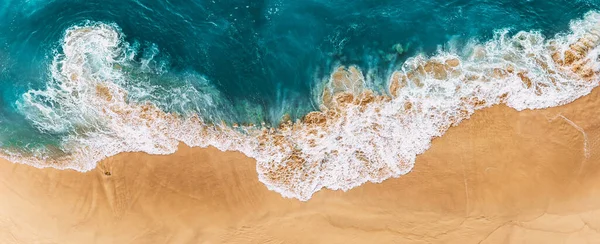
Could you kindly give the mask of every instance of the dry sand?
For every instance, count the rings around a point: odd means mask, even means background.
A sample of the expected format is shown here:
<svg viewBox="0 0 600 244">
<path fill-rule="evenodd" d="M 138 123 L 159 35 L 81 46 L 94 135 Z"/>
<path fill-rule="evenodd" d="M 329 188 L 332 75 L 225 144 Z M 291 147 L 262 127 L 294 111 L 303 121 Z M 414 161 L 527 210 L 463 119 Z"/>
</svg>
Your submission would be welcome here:
<svg viewBox="0 0 600 244">
<path fill-rule="evenodd" d="M 474 116 L 435 140 L 431 149 L 418 157 L 414 170 L 407 175 L 378 184 L 367 184 L 347 192 L 324 190 L 319 192 L 308 202 L 286 199 L 271 191 L 258 181 L 254 161 L 237 152 L 221 152 L 213 148 L 204 149 L 182 146 L 174 155 L 162 156 L 133 153 L 121 154 L 101 162 L 96 170 L 86 173 L 35 168 L 0 161 L 0 243 L 294 243 L 600 243 L 600 111 L 600 92 L 597 88 L 592 94 L 565 106 L 544 110 L 518 112 L 502 105 L 476 112 Z"/>
</svg>

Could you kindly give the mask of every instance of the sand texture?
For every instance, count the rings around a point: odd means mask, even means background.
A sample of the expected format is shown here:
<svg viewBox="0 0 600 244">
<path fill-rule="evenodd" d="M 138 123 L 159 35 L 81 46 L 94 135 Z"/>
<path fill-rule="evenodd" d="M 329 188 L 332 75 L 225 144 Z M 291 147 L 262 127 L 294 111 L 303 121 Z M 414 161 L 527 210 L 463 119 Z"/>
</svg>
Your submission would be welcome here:
<svg viewBox="0 0 600 244">
<path fill-rule="evenodd" d="M 567 105 L 550 109 L 518 112 L 505 106 L 496 106 L 476 112 L 470 119 L 451 129 L 441 138 L 436 138 L 428 151 L 417 157 L 415 168 L 407 175 L 378 184 L 369 183 L 346 192 L 325 190 L 318 192 L 307 202 L 283 198 L 258 181 L 254 161 L 237 152 L 221 152 L 213 148 L 190 148 L 183 145 L 174 155 L 160 156 L 141 153 L 123 153 L 102 161 L 95 170 L 85 173 L 38 168 L 0 161 L 0 243 L 322 243 L 600 243 L 600 92 L 597 88 L 589 95 Z"/>
</svg>

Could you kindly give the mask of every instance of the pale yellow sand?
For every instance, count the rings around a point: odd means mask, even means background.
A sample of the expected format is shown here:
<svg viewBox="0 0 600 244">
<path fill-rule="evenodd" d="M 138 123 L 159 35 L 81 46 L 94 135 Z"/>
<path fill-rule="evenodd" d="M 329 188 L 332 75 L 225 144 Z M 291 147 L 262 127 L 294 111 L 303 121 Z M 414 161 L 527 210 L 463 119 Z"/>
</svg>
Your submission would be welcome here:
<svg viewBox="0 0 600 244">
<path fill-rule="evenodd" d="M 153 156 L 140 153 L 121 154 L 101 162 L 96 170 L 86 173 L 35 168 L 0 161 L 0 243 L 307 243 L 600 243 L 600 111 L 600 90 L 591 94 L 566 106 L 545 110 L 518 112 L 503 106 L 479 111 L 469 120 L 450 130 L 441 138 L 435 139 L 432 148 L 418 157 L 414 171 L 400 178 L 388 180 L 381 184 L 367 184 L 347 192 L 323 190 L 307 202 L 282 198 L 258 182 L 253 160 L 235 152 L 223 153 L 213 148 L 205 149 L 182 147 L 175 155 Z"/>
</svg>

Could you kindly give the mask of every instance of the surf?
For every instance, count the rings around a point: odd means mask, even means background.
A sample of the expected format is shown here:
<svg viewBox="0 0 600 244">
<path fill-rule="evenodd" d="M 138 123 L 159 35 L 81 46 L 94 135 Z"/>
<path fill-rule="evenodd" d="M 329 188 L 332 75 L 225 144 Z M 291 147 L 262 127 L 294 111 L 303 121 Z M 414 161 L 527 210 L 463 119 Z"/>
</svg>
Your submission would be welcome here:
<svg viewBox="0 0 600 244">
<path fill-rule="evenodd" d="M 172 154 L 181 142 L 193 147 L 213 146 L 224 151 L 239 151 L 257 160 L 258 178 L 270 189 L 286 197 L 308 200 L 319 189 L 347 190 L 368 182 L 378 182 L 410 172 L 417 156 L 429 148 L 433 138 L 442 136 L 450 127 L 458 125 L 478 110 L 502 103 L 517 110 L 546 108 L 565 104 L 585 95 L 598 85 L 600 29 L 600 13 L 590 11 L 582 19 L 571 21 L 570 31 L 547 38 L 538 31 L 522 31 L 511 35 L 507 29 L 496 31 L 492 39 L 484 42 L 472 41 L 463 47 L 441 48 L 433 55 L 419 54 L 409 58 L 385 80 L 383 89 L 377 89 L 369 79 L 368 71 L 355 66 L 337 66 L 326 80 L 314 89 L 313 94 L 319 101 L 319 109 L 307 114 L 300 119 L 284 118 L 279 125 L 230 123 L 211 119 L 200 111 L 186 113 L 152 101 L 145 91 L 152 88 L 136 72 L 151 63 L 151 59 L 139 59 L 139 47 L 126 41 L 122 32 L 115 23 L 87 22 L 67 28 L 50 64 L 48 81 L 44 88 L 26 91 L 16 103 L 19 112 L 40 131 L 65 135 L 56 150 L 41 150 L 27 154 L 3 148 L 2 156 L 9 160 L 34 166 L 85 171 L 92 170 L 101 159 L 125 152 L 145 152 L 151 154 Z M 214 107 L 214 111 L 229 106 L 216 88 L 205 94 L 197 90 L 194 94 L 207 97 L 198 106 Z M 153 101 L 172 101 L 177 99 L 156 99 Z"/>
</svg>

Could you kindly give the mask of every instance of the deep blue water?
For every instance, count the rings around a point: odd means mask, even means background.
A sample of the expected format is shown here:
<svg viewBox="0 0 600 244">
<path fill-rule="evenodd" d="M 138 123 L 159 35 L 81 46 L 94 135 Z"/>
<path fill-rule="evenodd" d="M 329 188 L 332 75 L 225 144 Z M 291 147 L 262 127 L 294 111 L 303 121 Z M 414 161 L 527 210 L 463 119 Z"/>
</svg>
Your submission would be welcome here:
<svg viewBox="0 0 600 244">
<path fill-rule="evenodd" d="M 128 42 L 140 46 L 140 60 L 155 46 L 159 51 L 153 60 L 162 65 L 164 72 L 144 76 L 146 81 L 165 88 L 163 92 L 167 92 L 184 80 L 190 82 L 202 92 L 208 86 L 219 91 L 223 104 L 216 110 L 204 111 L 198 107 L 190 106 L 191 110 L 201 113 L 203 117 L 217 121 L 276 124 L 286 112 L 296 119 L 319 107 L 312 90 L 329 75 L 334 66 L 340 64 L 353 64 L 375 72 L 374 80 L 385 80 L 390 70 L 417 53 L 433 54 L 438 47 L 446 45 L 451 41 L 459 45 L 470 40 L 485 40 L 491 38 L 494 30 L 509 28 L 514 31 L 537 30 L 548 36 L 568 29 L 569 20 L 580 18 L 588 11 L 600 8 L 600 1 L 546 0 L 478 1 L 390 0 L 229 0 L 225 1 L 139 0 L 0 0 L 0 147 L 32 148 L 56 144 L 66 134 L 41 132 L 17 110 L 16 102 L 27 90 L 43 88 L 48 78 L 48 67 L 67 28 L 89 21 L 117 24 Z M 392 47 L 398 43 L 408 48 L 404 54 L 397 54 Z M 180 110 L 166 106 L 165 110 Z"/>
</svg>

